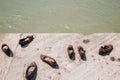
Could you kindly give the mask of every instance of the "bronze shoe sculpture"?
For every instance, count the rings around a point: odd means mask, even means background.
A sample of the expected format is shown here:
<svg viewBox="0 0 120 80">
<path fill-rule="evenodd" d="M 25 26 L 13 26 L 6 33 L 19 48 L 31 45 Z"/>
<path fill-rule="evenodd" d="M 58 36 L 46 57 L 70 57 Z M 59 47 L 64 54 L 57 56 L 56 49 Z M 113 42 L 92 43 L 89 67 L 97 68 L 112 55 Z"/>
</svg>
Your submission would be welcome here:
<svg viewBox="0 0 120 80">
<path fill-rule="evenodd" d="M 109 55 L 110 53 L 113 49 L 113 45 L 111 44 L 102 46 L 101 47 L 99 50 L 99 55 L 104 55 L 102 56 L 106 55 Z"/>
<path fill-rule="evenodd" d="M 58 66 L 56 61 L 54 61 L 56 60 L 48 56 L 41 54 L 40 56 L 41 60 L 49 65 L 54 68 L 57 66 Z"/>
<path fill-rule="evenodd" d="M 27 80 L 31 80 L 36 76 L 37 66 L 35 62 L 32 62 L 28 67 L 26 71 L 26 72 L 25 76 Z"/>
<path fill-rule="evenodd" d="M 80 56 L 80 57 L 82 60 L 86 60 L 86 56 L 85 53 L 86 51 L 82 48 L 84 47 L 78 46 L 78 52 Z"/>
<path fill-rule="evenodd" d="M 34 38 L 33 35 L 30 35 L 25 38 L 20 39 L 19 42 L 19 43 L 21 46 L 22 47 L 28 44 L 32 41 L 33 41 Z"/>
<path fill-rule="evenodd" d="M 75 59 L 75 55 L 74 50 L 72 45 L 69 45 L 67 49 L 67 52 L 70 59 Z"/>
<path fill-rule="evenodd" d="M 4 53 L 8 56 L 11 56 L 12 58 L 13 54 L 11 50 L 7 44 L 2 44 L 1 48 Z"/>
</svg>

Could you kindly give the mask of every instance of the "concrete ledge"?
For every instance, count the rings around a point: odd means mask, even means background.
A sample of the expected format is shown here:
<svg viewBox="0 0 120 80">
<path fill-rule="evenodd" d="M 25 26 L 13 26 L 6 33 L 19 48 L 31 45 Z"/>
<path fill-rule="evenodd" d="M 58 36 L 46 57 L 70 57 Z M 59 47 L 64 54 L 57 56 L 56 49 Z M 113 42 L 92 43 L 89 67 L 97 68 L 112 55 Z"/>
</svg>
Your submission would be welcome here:
<svg viewBox="0 0 120 80">
<path fill-rule="evenodd" d="M 46 34 L 34 33 L 26 34 L 17 33 L 15 34 L 4 34 L 0 34 L 1 39 L 0 41 L 0 45 L 3 43 L 7 43 L 13 52 L 14 53 L 14 57 L 8 57 L 3 53 L 1 49 L 0 50 L 0 62 L 1 60 L 0 67 L 0 80 L 25 80 L 24 75 L 26 69 L 29 64 L 33 61 L 34 61 L 37 63 L 38 69 L 37 76 L 36 80 L 119 80 L 120 78 L 120 61 L 118 60 L 120 57 L 120 34 L 114 33 L 101 33 L 88 35 L 84 35 L 75 33 L 73 34 L 69 33 L 53 34 Z M 59 69 L 54 69 L 40 60 L 40 54 L 45 54 L 54 58 L 57 62 L 59 66 Z M 113 44 L 114 48 L 110 55 L 106 56 L 102 56 L 98 55 L 98 51 L 100 47 L 101 46 L 106 44 Z M 18 43 L 19 39 L 31 34 L 33 34 L 35 39 L 25 48 L 21 48 L 21 47 Z M 68 58 L 67 51 L 67 47 L 69 44 L 73 45 L 76 55 L 76 59 L 73 61 Z M 77 46 L 79 46 L 79 45 L 83 46 L 83 47 L 86 51 L 87 61 L 82 61 L 79 56 L 77 50 Z M 111 61 L 110 58 L 113 57 L 115 58 L 115 61 Z M 85 40 L 89 40 L 89 42 L 87 43 L 82 42 Z"/>
</svg>

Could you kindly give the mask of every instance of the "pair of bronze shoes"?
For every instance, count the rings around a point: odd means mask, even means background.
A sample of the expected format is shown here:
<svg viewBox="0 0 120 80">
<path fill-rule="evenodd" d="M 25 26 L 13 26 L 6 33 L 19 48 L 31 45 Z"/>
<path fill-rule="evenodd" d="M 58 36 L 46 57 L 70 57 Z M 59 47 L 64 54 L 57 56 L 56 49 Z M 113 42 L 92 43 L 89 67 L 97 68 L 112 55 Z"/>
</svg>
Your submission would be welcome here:
<svg viewBox="0 0 120 80">
<path fill-rule="evenodd" d="M 75 55 L 74 49 L 72 45 L 69 45 L 67 49 L 67 52 L 70 59 L 72 59 L 76 56 Z M 85 60 L 86 57 L 85 54 L 86 51 L 82 48 L 84 47 L 78 46 L 78 52 L 80 56 L 81 59 L 84 60 Z"/>
<path fill-rule="evenodd" d="M 113 50 L 113 46 L 114 45 L 111 44 L 102 46 L 101 47 L 99 50 L 99 55 L 104 55 L 102 56 L 106 55 L 110 55 L 108 54 Z"/>
<path fill-rule="evenodd" d="M 1 48 L 4 53 L 8 56 L 10 57 L 11 56 L 12 58 L 13 54 L 11 50 L 7 44 L 2 44 Z"/>
<path fill-rule="evenodd" d="M 27 80 L 32 80 L 33 79 L 34 80 L 35 77 L 37 73 L 36 74 L 37 70 L 37 66 L 35 62 L 32 62 L 27 68 L 25 76 Z M 55 68 L 57 66 L 57 62 L 55 61 L 56 60 L 48 56 L 44 55 L 40 55 L 41 60 L 46 63 L 50 65 L 51 67 Z"/>
<path fill-rule="evenodd" d="M 19 40 L 19 45 L 20 43 L 21 47 L 25 46 L 31 42 L 31 40 L 32 42 L 34 38 L 33 35 L 30 35 L 26 37 Z"/>
</svg>

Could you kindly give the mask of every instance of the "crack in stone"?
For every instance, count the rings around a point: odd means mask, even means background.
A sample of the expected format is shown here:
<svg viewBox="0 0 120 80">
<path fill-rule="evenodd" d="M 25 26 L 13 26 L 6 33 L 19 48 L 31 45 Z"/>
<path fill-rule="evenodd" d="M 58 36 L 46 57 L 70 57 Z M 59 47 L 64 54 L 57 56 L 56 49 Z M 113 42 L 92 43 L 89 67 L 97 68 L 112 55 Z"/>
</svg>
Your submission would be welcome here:
<svg viewBox="0 0 120 80">
<path fill-rule="evenodd" d="M 5 75 L 4 80 L 6 80 L 6 78 L 9 72 L 13 62 L 15 58 L 14 56 L 13 58 L 11 61 L 7 71 Z M 17 44 L 14 51 L 14 55 L 16 54 L 16 50 L 19 45 L 19 43 L 17 43 Z M 22 32 L 19 36 L 21 39 L 21 37 L 23 34 Z"/>
</svg>

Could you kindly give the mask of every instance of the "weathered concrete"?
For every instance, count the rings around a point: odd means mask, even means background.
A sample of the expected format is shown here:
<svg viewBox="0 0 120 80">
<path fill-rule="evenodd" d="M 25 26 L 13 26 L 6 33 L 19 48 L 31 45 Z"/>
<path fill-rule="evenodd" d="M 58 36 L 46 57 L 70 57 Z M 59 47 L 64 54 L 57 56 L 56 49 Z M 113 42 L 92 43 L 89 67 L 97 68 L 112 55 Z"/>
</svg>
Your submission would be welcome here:
<svg viewBox="0 0 120 80">
<path fill-rule="evenodd" d="M 23 34 L 17 33 L 19 34 L 6 34 L 0 42 L 0 46 L 3 43 L 7 43 L 13 52 L 14 53 L 14 57 L 7 57 L 0 49 L 0 62 L 1 60 L 0 67 L 0 80 L 25 80 L 24 75 L 26 69 L 29 64 L 33 61 L 35 61 L 38 67 L 37 76 L 36 80 L 119 80 L 120 76 L 120 61 L 118 60 L 120 57 L 120 47 L 119 49 L 120 43 L 120 34 L 110 33 L 111 34 L 106 33 L 96 34 L 87 35 L 77 34 L 43 34 L 33 33 L 35 39 L 30 43 L 27 47 L 23 48 L 19 45 L 18 44 L 19 39 L 28 35 L 30 34 Z M 59 66 L 59 69 L 54 69 L 40 60 L 40 54 L 45 54 L 54 58 L 57 62 Z M 98 55 L 98 51 L 101 45 L 105 45 L 106 44 L 113 44 L 114 48 L 110 55 L 104 56 L 102 56 Z M 76 55 L 76 59 L 73 61 L 68 58 L 67 51 L 67 47 L 69 44 L 73 45 Z M 79 56 L 77 50 L 77 46 L 79 46 L 79 45 L 83 46 L 83 47 L 86 51 L 87 61 L 82 61 Z M 91 41 L 87 43 L 83 43 L 83 40 L 87 40 L 87 39 Z M 111 57 L 115 57 L 115 61 L 111 61 L 110 59 Z"/>
</svg>

